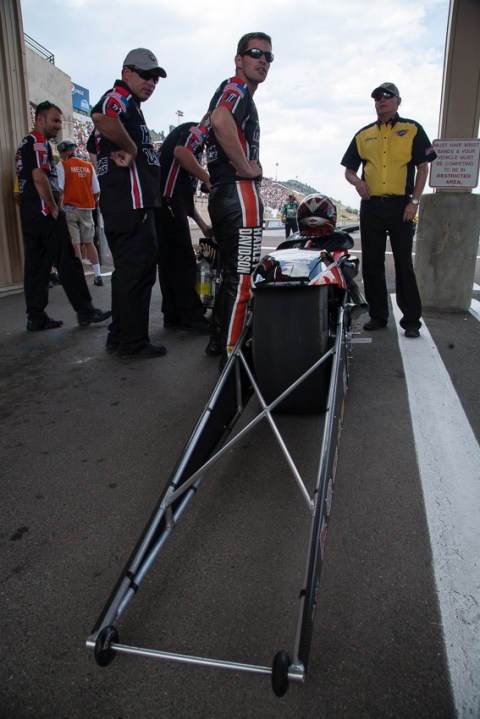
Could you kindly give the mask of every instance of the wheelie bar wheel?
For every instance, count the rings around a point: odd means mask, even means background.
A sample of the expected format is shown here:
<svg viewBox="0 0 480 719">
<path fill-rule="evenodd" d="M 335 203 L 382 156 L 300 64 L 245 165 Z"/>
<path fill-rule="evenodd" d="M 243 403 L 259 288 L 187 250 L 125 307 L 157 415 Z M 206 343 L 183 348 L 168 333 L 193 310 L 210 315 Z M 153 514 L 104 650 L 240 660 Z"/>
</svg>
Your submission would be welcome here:
<svg viewBox="0 0 480 719">
<path fill-rule="evenodd" d="M 272 687 L 274 692 L 278 697 L 282 697 L 287 691 L 289 686 L 288 673 L 290 665 L 290 658 L 288 654 L 285 650 L 280 650 L 274 657 L 272 669 Z"/>
<path fill-rule="evenodd" d="M 95 660 L 99 666 L 108 666 L 113 660 L 115 656 L 115 651 L 111 647 L 111 642 L 118 642 L 118 633 L 115 627 L 111 626 L 107 626 L 102 629 L 99 634 L 96 641 L 94 651 Z"/>
</svg>

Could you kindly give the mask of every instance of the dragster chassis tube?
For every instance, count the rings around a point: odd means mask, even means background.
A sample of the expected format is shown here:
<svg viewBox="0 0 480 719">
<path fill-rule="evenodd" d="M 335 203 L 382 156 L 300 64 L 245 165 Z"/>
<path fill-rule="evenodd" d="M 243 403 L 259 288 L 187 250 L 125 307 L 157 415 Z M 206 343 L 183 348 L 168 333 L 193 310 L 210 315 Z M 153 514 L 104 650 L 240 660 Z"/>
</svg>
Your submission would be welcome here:
<svg viewBox="0 0 480 719">
<path fill-rule="evenodd" d="M 334 426 L 338 426 L 340 433 L 346 380 L 339 383 L 341 366 L 347 361 L 344 307 L 339 307 L 334 346 L 270 404 L 266 404 L 244 353 L 252 320 L 251 312 L 241 336 L 205 407 L 173 473 L 142 535 L 86 643 L 87 648 L 94 650 L 97 661 L 102 666 L 108 665 L 117 653 L 138 655 L 173 662 L 206 666 L 272 676 L 272 667 L 168 652 L 119 643 L 115 626 L 131 600 L 198 489 L 208 469 L 262 419 L 267 420 L 284 455 L 311 516 L 311 528 L 303 588 L 300 594 L 293 659 L 288 668 L 288 680 L 297 683 L 304 683 L 310 649 L 323 554 L 321 546 L 321 533 L 328 516 L 325 509 L 332 459 L 332 437 Z M 308 376 L 333 356 L 320 457 L 314 494 L 311 498 L 288 450 L 272 415 L 276 406 Z M 260 402 L 261 410 L 249 424 L 227 442 L 228 437 L 253 393 Z M 205 461 L 197 460 L 196 451 L 202 458 L 202 451 L 198 449 L 216 411 L 221 414 L 220 431 L 212 446 Z M 229 410 L 225 411 L 225 395 L 234 391 Z M 190 476 L 183 476 L 190 465 L 195 469 Z M 226 411 L 228 422 L 224 424 L 221 420 Z M 341 402 L 341 412 L 337 411 Z"/>
</svg>

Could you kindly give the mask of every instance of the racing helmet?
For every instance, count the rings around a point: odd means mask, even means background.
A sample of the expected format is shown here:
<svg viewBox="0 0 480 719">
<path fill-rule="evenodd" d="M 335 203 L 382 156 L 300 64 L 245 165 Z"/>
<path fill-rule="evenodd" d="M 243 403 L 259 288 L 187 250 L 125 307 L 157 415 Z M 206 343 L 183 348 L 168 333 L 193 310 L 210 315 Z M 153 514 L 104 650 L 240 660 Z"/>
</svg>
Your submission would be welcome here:
<svg viewBox="0 0 480 719">
<path fill-rule="evenodd" d="M 319 193 L 314 193 L 305 197 L 298 206 L 297 213 L 297 217 L 300 234 L 303 235 L 320 236 L 329 234 L 335 230 L 337 217 L 337 212 L 334 203 L 326 196 Z"/>
</svg>

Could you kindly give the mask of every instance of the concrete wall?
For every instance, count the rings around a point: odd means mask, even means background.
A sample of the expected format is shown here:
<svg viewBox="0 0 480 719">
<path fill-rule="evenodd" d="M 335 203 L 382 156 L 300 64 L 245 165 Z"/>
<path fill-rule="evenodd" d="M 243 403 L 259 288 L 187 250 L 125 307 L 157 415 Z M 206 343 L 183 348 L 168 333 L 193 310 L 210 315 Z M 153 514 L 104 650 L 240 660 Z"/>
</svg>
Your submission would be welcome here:
<svg viewBox="0 0 480 719">
<path fill-rule="evenodd" d="M 427 307 L 451 311 L 467 311 L 470 306 L 480 227 L 480 196 L 467 189 L 438 189 L 434 195 L 425 195 L 421 200 L 415 267 L 422 302 Z M 445 60 L 439 138 L 477 138 L 480 110 L 480 56 L 479 49 L 480 27 L 480 0 L 451 0 Z"/>
<path fill-rule="evenodd" d="M 456 312 L 467 311 L 471 304 L 472 291 L 479 240 L 480 226 L 480 195 L 465 193 L 461 194 L 436 193 L 424 195 L 421 201 L 416 244 L 415 270 L 422 302 L 425 307 Z"/>
<path fill-rule="evenodd" d="M 36 106 L 43 101 L 48 100 L 59 106 L 63 113 L 63 128 L 57 139 L 73 138 L 73 115 L 71 85 L 71 77 L 51 63 L 44 59 L 34 51 L 27 47 L 26 55 L 29 97 L 31 103 Z"/>
<path fill-rule="evenodd" d="M 22 289 L 23 267 L 23 245 L 18 212 L 12 196 L 15 176 L 15 155 L 19 140 L 24 133 L 24 129 L 28 124 L 28 116 L 29 108 L 26 75 L 26 67 L 23 40 L 23 28 L 20 5 L 20 0 L 1 0 L 0 5 L 0 71 L 1 75 L 0 90 L 0 294 L 6 287 L 11 291 L 18 291 Z"/>
</svg>

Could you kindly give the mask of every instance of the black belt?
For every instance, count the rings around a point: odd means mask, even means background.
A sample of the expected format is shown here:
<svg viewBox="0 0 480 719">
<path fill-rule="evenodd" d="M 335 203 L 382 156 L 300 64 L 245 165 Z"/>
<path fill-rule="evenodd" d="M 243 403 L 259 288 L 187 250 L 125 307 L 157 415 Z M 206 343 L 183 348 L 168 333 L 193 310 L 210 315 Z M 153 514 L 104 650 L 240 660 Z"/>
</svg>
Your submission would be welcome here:
<svg viewBox="0 0 480 719">
<path fill-rule="evenodd" d="M 393 195 L 389 195 L 385 194 L 387 195 L 373 196 L 372 195 L 370 199 L 383 201 L 402 200 L 409 200 L 411 196 L 403 195 L 405 196 Z"/>
</svg>

